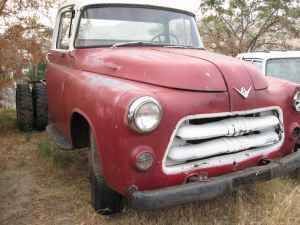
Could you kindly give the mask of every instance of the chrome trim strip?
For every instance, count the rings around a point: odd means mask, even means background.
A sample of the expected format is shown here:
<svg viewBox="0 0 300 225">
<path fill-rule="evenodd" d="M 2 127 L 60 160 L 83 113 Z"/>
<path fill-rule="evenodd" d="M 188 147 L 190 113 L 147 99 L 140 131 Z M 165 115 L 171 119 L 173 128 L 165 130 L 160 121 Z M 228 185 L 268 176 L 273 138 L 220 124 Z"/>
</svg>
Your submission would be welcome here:
<svg viewBox="0 0 300 225">
<path fill-rule="evenodd" d="M 175 162 L 186 162 L 191 160 L 195 160 L 204 159 L 210 157 L 210 158 L 226 154 L 232 154 L 237 153 L 241 151 L 245 151 L 247 149 L 255 149 L 268 146 L 273 146 L 281 140 L 281 135 L 274 131 L 270 130 L 259 134 L 254 134 L 243 136 L 244 135 L 233 137 L 224 137 L 215 139 L 198 144 L 189 145 L 174 147 L 173 146 L 169 152 L 168 157 Z"/>
<path fill-rule="evenodd" d="M 276 127 L 280 124 L 279 118 L 273 114 L 268 116 L 254 117 L 249 118 L 241 117 L 232 118 L 228 118 L 218 121 L 203 124 L 195 125 L 184 125 L 178 129 L 177 134 L 178 137 L 183 140 L 199 140 L 215 138 L 220 137 L 228 137 L 239 136 L 250 133 L 256 131 L 264 130 Z"/>
</svg>

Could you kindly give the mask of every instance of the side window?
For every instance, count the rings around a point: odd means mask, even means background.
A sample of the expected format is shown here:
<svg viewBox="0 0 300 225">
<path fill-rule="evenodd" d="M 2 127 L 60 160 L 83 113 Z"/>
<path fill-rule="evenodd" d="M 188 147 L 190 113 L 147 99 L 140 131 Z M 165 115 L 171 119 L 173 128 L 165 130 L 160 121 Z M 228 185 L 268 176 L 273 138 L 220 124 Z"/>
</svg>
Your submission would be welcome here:
<svg viewBox="0 0 300 225">
<path fill-rule="evenodd" d="M 72 24 L 73 12 L 71 11 L 66 11 L 61 14 L 59 28 L 57 42 L 57 48 L 60 49 L 68 49 L 69 47 L 69 43 L 72 30 L 71 31 Z"/>
</svg>

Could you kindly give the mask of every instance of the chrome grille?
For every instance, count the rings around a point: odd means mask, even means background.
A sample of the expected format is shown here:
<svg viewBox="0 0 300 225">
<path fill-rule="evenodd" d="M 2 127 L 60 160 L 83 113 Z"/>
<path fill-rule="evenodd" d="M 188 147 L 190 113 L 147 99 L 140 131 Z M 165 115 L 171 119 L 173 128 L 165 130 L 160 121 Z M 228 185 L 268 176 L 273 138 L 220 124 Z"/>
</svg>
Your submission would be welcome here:
<svg viewBox="0 0 300 225">
<path fill-rule="evenodd" d="M 213 114 L 190 116 L 180 121 L 173 134 L 164 159 L 164 171 L 167 173 L 177 173 L 199 168 L 222 165 L 229 163 L 235 163 L 241 161 L 259 154 L 267 154 L 268 152 L 277 150 L 282 144 L 284 137 L 283 121 L 281 108 L 274 107 L 273 108 L 259 109 L 243 112 Z"/>
</svg>

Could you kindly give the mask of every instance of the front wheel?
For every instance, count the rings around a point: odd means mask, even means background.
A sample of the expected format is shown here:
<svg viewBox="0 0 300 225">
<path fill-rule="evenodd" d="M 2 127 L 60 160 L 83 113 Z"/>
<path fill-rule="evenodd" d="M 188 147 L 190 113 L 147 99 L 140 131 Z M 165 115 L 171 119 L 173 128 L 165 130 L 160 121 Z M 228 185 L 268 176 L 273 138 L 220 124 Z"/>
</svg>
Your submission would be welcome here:
<svg viewBox="0 0 300 225">
<path fill-rule="evenodd" d="M 300 182 L 300 168 L 296 169 L 292 174 L 291 172 L 290 178 L 297 180 L 299 180 Z"/>
<path fill-rule="evenodd" d="M 122 212 L 123 206 L 122 196 L 110 188 L 106 183 L 104 178 L 102 174 L 102 170 L 99 157 L 99 154 L 94 136 L 91 133 L 90 137 L 90 141 L 89 164 L 89 168 L 91 188 L 91 202 L 93 207 L 97 213 L 104 215 L 110 215 Z"/>
</svg>

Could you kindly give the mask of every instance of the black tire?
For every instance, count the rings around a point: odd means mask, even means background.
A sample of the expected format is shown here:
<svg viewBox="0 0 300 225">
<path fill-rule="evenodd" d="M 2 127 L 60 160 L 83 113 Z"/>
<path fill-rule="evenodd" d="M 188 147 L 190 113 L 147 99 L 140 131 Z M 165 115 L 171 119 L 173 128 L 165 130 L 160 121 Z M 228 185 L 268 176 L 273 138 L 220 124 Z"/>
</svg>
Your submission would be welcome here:
<svg viewBox="0 0 300 225">
<path fill-rule="evenodd" d="M 93 135 L 90 135 L 90 140 L 91 145 L 89 155 L 89 168 L 91 188 L 91 203 L 96 212 L 102 215 L 111 215 L 122 212 L 123 206 L 123 197 L 118 193 L 111 189 L 106 183 L 104 178 L 102 174 L 102 170 L 101 165 L 99 162 L 99 157 L 97 147 Z"/>
<path fill-rule="evenodd" d="M 45 130 L 48 123 L 48 101 L 47 94 L 46 85 L 43 84 L 39 82 L 34 84 L 32 92 L 33 94 L 34 114 L 34 125 L 35 129 L 41 131 Z"/>
<path fill-rule="evenodd" d="M 300 169 L 297 169 L 295 172 L 296 176 L 295 174 L 297 180 L 300 181 Z"/>
<path fill-rule="evenodd" d="M 290 178 L 294 180 L 300 181 L 300 169 L 297 169 L 289 175 Z"/>
<path fill-rule="evenodd" d="M 20 130 L 24 132 L 30 132 L 33 130 L 34 122 L 34 114 L 32 97 L 32 93 L 29 84 L 18 84 L 16 90 L 16 105 L 17 121 L 17 125 Z"/>
</svg>

